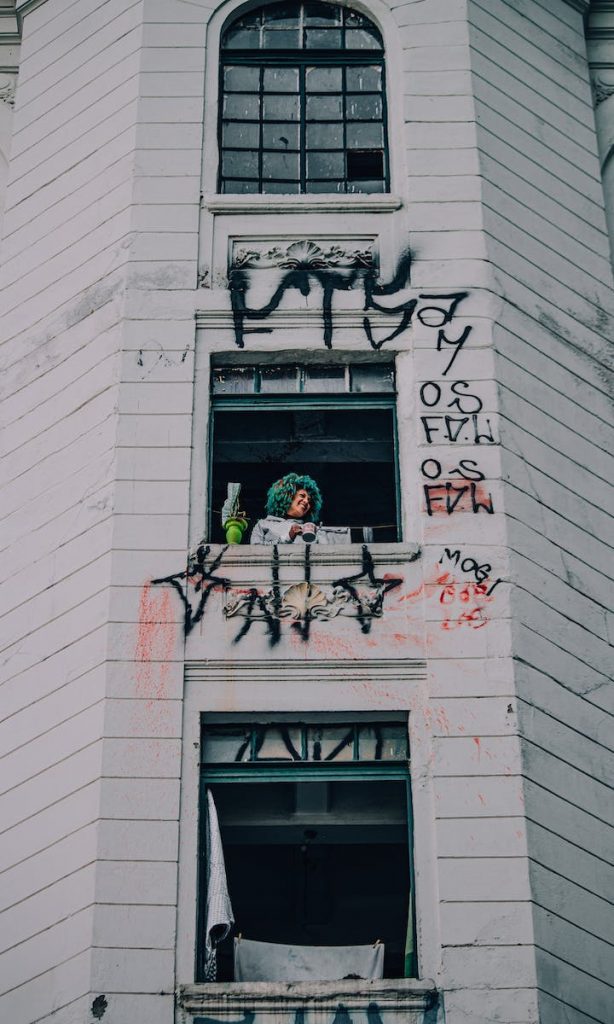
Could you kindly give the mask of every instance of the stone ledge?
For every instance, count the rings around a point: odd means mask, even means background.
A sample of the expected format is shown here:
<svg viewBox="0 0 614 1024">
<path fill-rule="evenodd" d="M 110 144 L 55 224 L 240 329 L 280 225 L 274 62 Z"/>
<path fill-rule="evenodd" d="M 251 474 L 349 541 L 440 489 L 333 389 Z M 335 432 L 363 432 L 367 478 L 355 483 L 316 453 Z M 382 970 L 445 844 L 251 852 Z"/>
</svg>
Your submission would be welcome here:
<svg viewBox="0 0 614 1024">
<path fill-rule="evenodd" d="M 282 196 L 271 194 L 237 195 L 224 194 L 203 196 L 202 201 L 203 208 L 214 214 L 245 214 L 298 213 L 373 213 L 392 212 L 402 208 L 403 202 L 401 198 L 391 194 L 363 194 L 323 195 L 310 194 Z"/>
<path fill-rule="evenodd" d="M 216 573 L 222 576 L 226 567 L 237 566 L 244 568 L 250 565 L 264 565 L 270 568 L 273 545 L 228 545 L 214 544 L 206 545 L 209 549 L 207 558 L 209 563 L 224 550 L 223 561 Z M 346 565 L 352 563 L 360 564 L 364 543 L 336 545 L 312 545 L 309 549 L 309 559 L 311 567 Z M 417 543 L 380 543 L 374 542 L 366 545 L 377 566 L 407 564 L 415 561 L 420 557 L 421 549 Z M 277 545 L 279 566 L 304 566 L 306 545 L 295 546 Z"/>
<path fill-rule="evenodd" d="M 401 979 L 361 980 L 348 981 L 302 982 L 287 983 L 273 982 L 207 983 L 181 986 L 177 996 L 179 1006 L 190 1013 L 205 1013 L 209 1017 L 243 1014 L 247 1011 L 275 1014 L 300 1010 L 313 1010 L 334 1015 L 340 1004 L 348 1011 L 366 1010 L 369 1003 L 376 1003 L 379 1011 L 427 1011 L 437 1002 L 437 993 L 434 983 L 429 980 Z"/>
</svg>

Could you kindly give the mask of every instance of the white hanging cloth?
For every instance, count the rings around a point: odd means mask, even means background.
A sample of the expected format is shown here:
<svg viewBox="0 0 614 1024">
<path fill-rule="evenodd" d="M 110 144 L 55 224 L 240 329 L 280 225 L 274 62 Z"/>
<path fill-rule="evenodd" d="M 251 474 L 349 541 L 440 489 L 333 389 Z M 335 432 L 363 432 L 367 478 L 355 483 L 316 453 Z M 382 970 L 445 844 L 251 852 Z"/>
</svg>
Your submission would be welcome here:
<svg viewBox="0 0 614 1024">
<path fill-rule="evenodd" d="M 378 979 L 383 977 L 384 957 L 384 945 L 378 941 L 373 945 L 345 946 L 309 946 L 281 944 L 234 938 L 234 981 L 277 981 L 340 980 L 346 978 Z"/>
<path fill-rule="evenodd" d="M 206 863 L 207 867 L 206 934 L 206 944 L 205 967 L 207 980 L 216 980 L 216 946 L 227 937 L 234 923 L 233 911 L 229 895 L 221 835 L 216 807 L 211 789 L 207 789 L 207 813 L 206 832 L 207 838 Z"/>
</svg>

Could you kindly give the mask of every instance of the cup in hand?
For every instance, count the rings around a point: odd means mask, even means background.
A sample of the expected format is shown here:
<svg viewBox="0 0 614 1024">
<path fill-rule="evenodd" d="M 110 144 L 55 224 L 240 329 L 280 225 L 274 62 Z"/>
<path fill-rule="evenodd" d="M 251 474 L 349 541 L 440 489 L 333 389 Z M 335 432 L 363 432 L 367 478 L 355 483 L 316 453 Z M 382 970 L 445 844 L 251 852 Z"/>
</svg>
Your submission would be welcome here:
<svg viewBox="0 0 614 1024">
<path fill-rule="evenodd" d="M 310 544 L 314 542 L 316 538 L 317 530 L 317 526 L 313 523 L 305 523 L 302 527 L 302 538 L 305 543 Z"/>
</svg>

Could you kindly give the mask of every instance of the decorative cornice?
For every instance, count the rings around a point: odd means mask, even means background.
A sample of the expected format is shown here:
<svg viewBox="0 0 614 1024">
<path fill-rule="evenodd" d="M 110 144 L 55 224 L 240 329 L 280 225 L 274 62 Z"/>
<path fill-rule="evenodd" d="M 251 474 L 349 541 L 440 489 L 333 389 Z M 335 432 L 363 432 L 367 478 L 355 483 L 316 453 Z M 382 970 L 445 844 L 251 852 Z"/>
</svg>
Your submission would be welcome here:
<svg viewBox="0 0 614 1024">
<path fill-rule="evenodd" d="M 16 76 L 7 77 L 7 81 L 2 81 L 5 77 L 5 75 L 0 73 L 0 102 L 3 102 L 10 106 L 14 106 L 17 81 Z"/>
<path fill-rule="evenodd" d="M 312 310 L 276 310 L 261 320 L 265 323 L 270 330 L 285 330 L 318 329 L 321 333 L 322 325 L 322 310 L 314 309 Z M 234 330 L 234 323 L 231 311 L 217 310 L 200 310 L 195 311 L 196 326 L 201 329 Z M 335 320 L 335 330 L 362 330 L 365 313 L 363 309 L 336 309 L 334 314 Z M 372 328 L 383 328 L 390 327 L 390 316 L 377 311 L 370 310 L 368 314 Z M 261 321 L 253 319 L 252 325 Z"/>
<path fill-rule="evenodd" d="M 604 101 L 614 94 L 614 66 L 611 70 L 613 74 L 612 81 L 605 81 L 598 73 L 594 73 L 591 78 L 591 82 L 595 107 L 599 106 Z"/>
<path fill-rule="evenodd" d="M 185 679 L 191 682 L 205 682 L 228 681 L 230 671 L 234 680 L 247 679 L 250 683 L 260 680 L 287 679 L 290 675 L 297 686 L 315 679 L 326 679 L 330 682 L 365 681 L 387 682 L 421 680 L 426 678 L 426 662 L 418 659 L 392 659 L 344 659 L 308 660 L 296 659 L 234 660 L 188 661 L 185 665 Z"/>
<path fill-rule="evenodd" d="M 374 264 L 374 255 L 371 248 L 347 248 L 335 242 L 324 247 L 311 240 L 294 240 L 286 245 L 276 244 L 267 248 L 254 247 L 250 248 L 233 248 L 232 261 L 232 269 L 269 269 L 273 268 L 292 269 L 363 268 L 371 268 Z"/>
<path fill-rule="evenodd" d="M 249 214 L 322 213 L 341 212 L 372 213 L 393 212 L 403 206 L 402 198 L 388 194 L 353 194 L 333 196 L 305 195 L 287 196 L 267 195 L 206 195 L 202 197 L 202 207 L 213 214 L 231 214 L 244 215 Z"/>
</svg>

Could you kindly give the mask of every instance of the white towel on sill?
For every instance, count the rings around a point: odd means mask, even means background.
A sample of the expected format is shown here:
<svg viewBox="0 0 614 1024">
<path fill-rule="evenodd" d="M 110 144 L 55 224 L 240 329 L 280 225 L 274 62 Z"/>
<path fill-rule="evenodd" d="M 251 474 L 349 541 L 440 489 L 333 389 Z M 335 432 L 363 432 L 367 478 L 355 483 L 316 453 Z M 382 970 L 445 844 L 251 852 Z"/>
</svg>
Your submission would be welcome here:
<svg viewBox="0 0 614 1024">
<path fill-rule="evenodd" d="M 207 980 L 216 980 L 216 946 L 227 937 L 234 923 L 233 912 L 228 890 L 224 856 L 217 812 L 211 789 L 207 789 L 207 825 L 206 829 L 207 841 L 207 874 L 206 925 L 206 938 L 205 971 Z"/>
<path fill-rule="evenodd" d="M 384 944 L 352 946 L 311 946 L 279 944 L 234 938 L 234 981 L 280 981 L 339 980 L 352 976 L 367 979 L 383 978 Z"/>
</svg>

